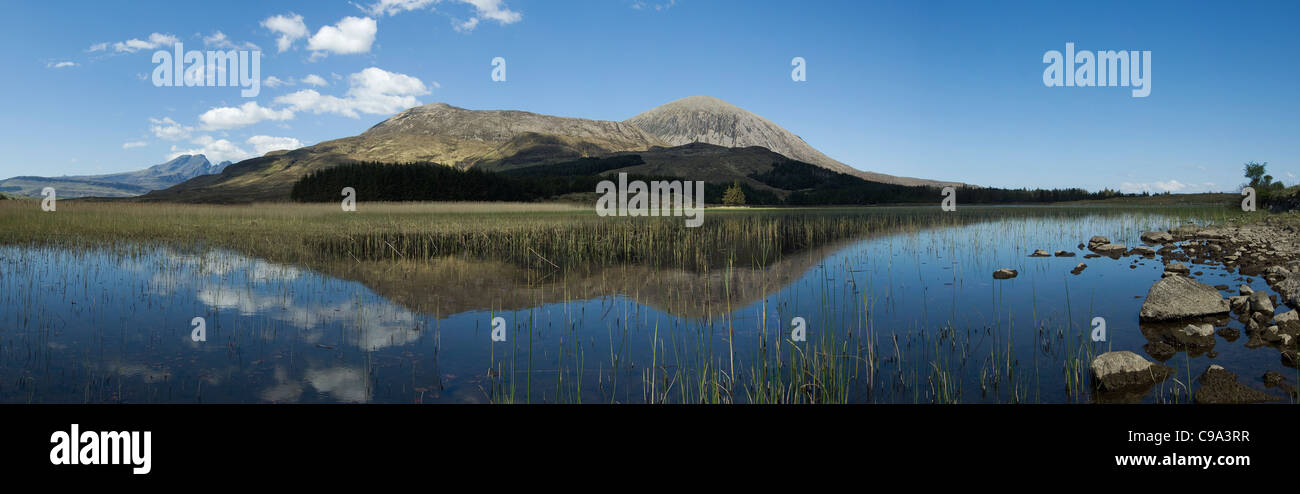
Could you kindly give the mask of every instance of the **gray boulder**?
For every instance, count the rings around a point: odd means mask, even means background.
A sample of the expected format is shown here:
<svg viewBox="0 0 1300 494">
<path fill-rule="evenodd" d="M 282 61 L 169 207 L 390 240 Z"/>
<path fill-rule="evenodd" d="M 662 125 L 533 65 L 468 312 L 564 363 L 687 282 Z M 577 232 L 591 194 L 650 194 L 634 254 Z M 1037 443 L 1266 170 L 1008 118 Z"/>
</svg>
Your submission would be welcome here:
<svg viewBox="0 0 1300 494">
<path fill-rule="evenodd" d="M 1172 369 L 1164 365 L 1151 362 L 1132 352 L 1126 351 L 1114 351 L 1104 353 L 1096 357 L 1092 362 L 1090 366 L 1093 376 L 1100 388 L 1105 391 L 1117 391 L 1136 388 L 1142 389 L 1164 380 L 1170 375 Z"/>
<path fill-rule="evenodd" d="M 1177 341 L 1185 346 L 1194 347 L 1208 347 L 1214 345 L 1214 330 L 1212 324 L 1199 324 L 1195 325 L 1189 325 L 1182 329 L 1173 332 L 1174 337 Z"/>
<path fill-rule="evenodd" d="M 1004 268 L 996 270 L 993 274 L 993 278 L 998 279 L 1007 279 L 1014 278 L 1019 274 L 1016 270 Z"/>
<path fill-rule="evenodd" d="M 1263 313 L 1267 314 L 1271 317 L 1275 309 L 1275 308 L 1270 298 L 1263 292 L 1253 292 L 1249 297 L 1250 311 L 1254 313 Z"/>
<path fill-rule="evenodd" d="M 1173 242 L 1173 236 L 1165 232 L 1152 232 L 1146 232 L 1141 235 L 1140 240 L 1145 243 L 1155 245 Z"/>
<path fill-rule="evenodd" d="M 1229 313 L 1229 304 L 1215 288 L 1182 276 L 1170 276 L 1162 279 L 1153 284 L 1147 295 L 1140 312 L 1140 321 L 1167 321 Z"/>
</svg>

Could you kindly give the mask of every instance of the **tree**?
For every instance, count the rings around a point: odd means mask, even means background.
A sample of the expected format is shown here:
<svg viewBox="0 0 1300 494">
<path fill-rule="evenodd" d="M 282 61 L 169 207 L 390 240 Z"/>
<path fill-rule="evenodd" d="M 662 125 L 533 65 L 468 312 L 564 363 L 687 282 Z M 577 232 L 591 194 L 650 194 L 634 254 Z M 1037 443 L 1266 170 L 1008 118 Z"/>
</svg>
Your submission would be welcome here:
<svg viewBox="0 0 1300 494">
<path fill-rule="evenodd" d="M 728 188 L 724 194 L 723 200 L 723 204 L 727 206 L 741 206 L 745 204 L 745 195 L 738 182 L 733 182 L 732 186 Z"/>
<path fill-rule="evenodd" d="M 1261 163 L 1252 161 L 1245 164 L 1244 170 L 1245 176 L 1249 181 L 1247 185 L 1253 188 L 1267 188 L 1271 183 L 1272 177 L 1266 174 L 1266 168 L 1267 162 Z"/>
</svg>

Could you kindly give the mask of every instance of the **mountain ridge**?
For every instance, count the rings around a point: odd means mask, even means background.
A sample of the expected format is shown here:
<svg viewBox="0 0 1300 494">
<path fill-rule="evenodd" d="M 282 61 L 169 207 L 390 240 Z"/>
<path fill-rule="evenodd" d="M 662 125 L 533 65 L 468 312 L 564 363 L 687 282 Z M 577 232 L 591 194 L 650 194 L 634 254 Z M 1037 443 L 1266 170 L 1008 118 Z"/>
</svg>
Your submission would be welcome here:
<svg viewBox="0 0 1300 494">
<path fill-rule="evenodd" d="M 623 122 L 554 116 L 518 110 L 469 110 L 438 101 L 404 110 L 374 125 L 356 136 L 345 137 L 293 150 L 273 152 L 229 166 L 221 174 L 196 177 L 169 188 L 144 194 L 142 201 L 223 202 L 289 201 L 293 184 L 310 173 L 346 163 L 365 162 L 408 163 L 434 163 L 464 169 L 473 168 L 494 171 L 630 153 L 650 153 L 647 170 L 671 171 L 684 178 L 708 176 L 715 180 L 748 180 L 748 174 L 771 168 L 774 161 L 791 159 L 881 183 L 937 186 L 957 183 L 897 177 L 858 170 L 821 154 L 792 133 L 763 118 L 715 98 L 691 97 L 651 110 Z M 723 150 L 679 148 L 701 141 L 714 139 Z M 668 163 L 659 158 L 670 156 L 695 156 L 681 163 Z M 807 159 L 794 158 L 762 145 L 775 146 Z M 744 150 L 755 146 L 776 156 Z M 717 173 L 719 165 L 736 173 Z M 672 125 L 654 125 L 665 120 Z M 689 121 L 691 113 L 699 122 Z M 675 142 L 690 141 L 674 147 Z"/>
<path fill-rule="evenodd" d="M 0 180 L 0 191 L 37 198 L 45 187 L 54 187 L 59 198 L 94 197 L 132 197 L 173 186 L 198 176 L 220 172 L 232 163 L 227 161 L 214 165 L 202 154 L 192 155 L 179 155 L 165 162 L 139 170 L 109 174 L 48 177 L 36 176 L 19 176 Z"/>
</svg>

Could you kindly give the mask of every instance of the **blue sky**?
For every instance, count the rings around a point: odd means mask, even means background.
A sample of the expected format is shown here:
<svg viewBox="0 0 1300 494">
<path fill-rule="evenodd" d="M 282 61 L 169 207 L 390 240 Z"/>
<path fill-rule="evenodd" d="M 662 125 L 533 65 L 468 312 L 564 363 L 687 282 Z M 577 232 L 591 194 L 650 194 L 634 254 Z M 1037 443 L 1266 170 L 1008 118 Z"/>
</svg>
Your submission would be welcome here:
<svg viewBox="0 0 1300 494">
<path fill-rule="evenodd" d="M 1300 71 L 1294 59 L 1300 52 L 1300 2 L 820 2 L 696 0 L 316 0 L 265 2 L 29 2 L 8 4 L 0 28 L 6 74 L 0 80 L 5 102 L 0 128 L 0 176 L 110 173 L 143 168 L 184 152 L 204 152 L 219 159 L 242 159 L 284 145 L 306 145 L 359 133 L 409 105 L 438 102 L 474 109 L 511 109 L 619 121 L 673 99 L 700 94 L 719 97 L 782 125 L 828 155 L 859 169 L 1004 187 L 1074 187 L 1187 192 L 1237 188 L 1245 160 L 1267 161 L 1274 176 L 1290 184 L 1300 182 Z M 189 49 L 261 49 L 261 94 L 246 99 L 233 87 L 154 87 L 151 55 L 179 41 Z M 1123 87 L 1048 87 L 1043 84 L 1044 52 L 1064 49 L 1070 41 L 1080 50 L 1151 50 L 1151 94 L 1136 99 Z M 807 82 L 791 81 L 791 58 L 807 59 Z M 492 58 L 507 59 L 507 81 L 491 81 Z"/>
</svg>

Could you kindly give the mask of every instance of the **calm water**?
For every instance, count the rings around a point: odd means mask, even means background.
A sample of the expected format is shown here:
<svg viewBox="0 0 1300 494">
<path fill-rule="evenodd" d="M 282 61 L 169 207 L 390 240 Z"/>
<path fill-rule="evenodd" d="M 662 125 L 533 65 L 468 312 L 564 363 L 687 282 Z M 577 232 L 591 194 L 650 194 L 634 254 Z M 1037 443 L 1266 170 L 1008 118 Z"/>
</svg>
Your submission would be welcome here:
<svg viewBox="0 0 1300 494">
<path fill-rule="evenodd" d="M 180 251 L 148 248 L 79 251 L 36 247 L 0 247 L 0 402 L 98 402 L 528 402 L 764 401 L 756 391 L 794 357 L 830 347 L 835 371 L 809 378 L 851 402 L 1088 402 L 1096 399 L 1085 389 L 1069 389 L 1070 369 L 1084 369 L 1091 355 L 1115 348 L 1147 356 L 1137 315 L 1147 290 L 1163 271 L 1158 258 L 1086 259 L 1076 245 L 1097 234 L 1133 246 L 1142 231 L 1166 229 L 1188 218 L 1173 214 L 1136 213 L 1072 218 L 1019 218 L 866 237 L 789 255 L 773 265 L 701 274 L 661 267 L 629 266 L 537 276 L 500 263 L 454 259 L 409 264 L 355 263 L 306 269 L 215 250 Z M 1188 401 L 1187 385 L 1213 361 L 1238 374 L 1244 383 L 1264 390 L 1260 376 L 1269 369 L 1294 377 L 1271 348 L 1246 349 L 1244 336 L 1231 343 L 1219 337 L 1214 352 L 1176 355 L 1165 363 L 1178 370 L 1174 377 L 1135 400 Z M 1242 279 L 1215 266 L 1195 266 L 1201 282 L 1238 287 Z M 1106 319 L 1109 341 L 1094 344 L 1086 338 L 1094 316 Z M 1076 258 L 1028 258 L 1033 249 L 1073 251 Z M 789 342 L 795 317 L 804 319 L 807 342 Z M 193 342 L 191 320 L 203 317 L 207 341 Z M 505 341 L 492 342 L 494 317 L 505 318 Z M 1020 271 L 1014 280 L 994 280 L 990 273 L 1004 267 Z M 1069 272 L 1080 261 L 1089 265 L 1079 276 Z"/>
</svg>

